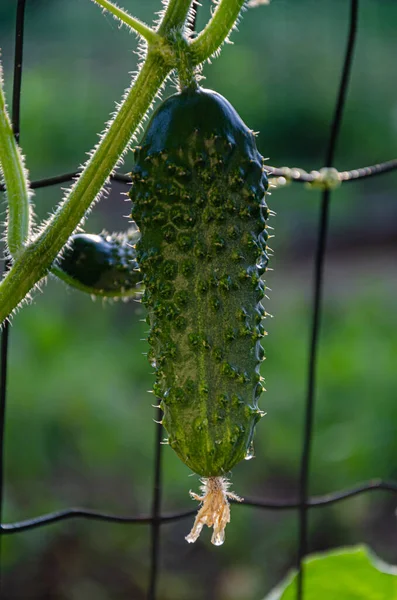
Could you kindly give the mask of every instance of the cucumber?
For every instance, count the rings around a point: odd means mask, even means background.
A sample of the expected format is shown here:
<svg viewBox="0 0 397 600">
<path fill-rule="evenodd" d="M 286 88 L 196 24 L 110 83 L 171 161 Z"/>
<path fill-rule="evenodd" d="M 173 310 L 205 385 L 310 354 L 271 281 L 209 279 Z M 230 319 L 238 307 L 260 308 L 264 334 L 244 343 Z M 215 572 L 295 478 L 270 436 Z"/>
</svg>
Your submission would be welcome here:
<svg viewBox="0 0 397 600">
<path fill-rule="evenodd" d="M 142 277 L 136 259 L 135 245 L 141 235 L 137 227 L 132 227 L 127 233 L 109 234 L 105 232 L 99 235 L 81 233 L 71 236 L 67 246 L 56 266 L 55 274 L 57 274 L 69 284 L 91 294 L 112 297 L 125 296 L 137 294 Z"/>
<path fill-rule="evenodd" d="M 169 444 L 187 466 L 203 478 L 206 496 L 194 498 L 202 501 L 220 491 L 225 500 L 230 495 L 224 477 L 239 461 L 252 455 L 252 441 L 255 425 L 263 414 L 257 406 L 264 384 L 258 368 L 265 355 L 259 340 L 266 334 L 261 322 L 265 312 L 261 302 L 266 287 L 261 279 L 268 261 L 266 219 L 270 213 L 263 199 L 268 185 L 262 157 L 257 150 L 254 135 L 227 100 L 216 92 L 200 88 L 189 88 L 168 98 L 153 115 L 140 146 L 136 149 L 131 188 L 132 214 L 143 235 L 136 247 L 145 289 L 143 301 L 148 310 L 150 361 L 155 368 L 156 379 L 154 389 L 164 414 L 162 423 L 168 433 Z M 223 543 L 223 533 L 210 516 L 201 514 L 206 524 L 214 524 L 213 543 Z M 191 537 L 196 538 L 202 526 L 199 521 Z"/>
</svg>

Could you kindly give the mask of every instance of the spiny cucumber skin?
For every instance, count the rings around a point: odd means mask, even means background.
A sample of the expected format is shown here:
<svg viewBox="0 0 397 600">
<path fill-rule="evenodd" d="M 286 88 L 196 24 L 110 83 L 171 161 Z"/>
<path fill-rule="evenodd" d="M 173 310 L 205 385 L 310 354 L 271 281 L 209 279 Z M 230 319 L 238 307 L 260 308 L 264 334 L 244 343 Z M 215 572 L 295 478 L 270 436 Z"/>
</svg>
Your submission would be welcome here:
<svg viewBox="0 0 397 600">
<path fill-rule="evenodd" d="M 141 281 L 141 277 L 136 260 L 136 252 L 134 244 L 139 240 L 140 235 L 138 229 L 132 227 L 128 232 L 110 235 L 105 232 L 99 235 L 82 233 L 73 235 L 59 262 L 59 268 L 79 283 L 91 289 L 93 293 L 97 291 L 116 292 L 122 290 L 130 290 L 136 288 Z"/>
<path fill-rule="evenodd" d="M 259 369 L 264 353 L 259 341 L 265 332 L 261 323 L 264 312 L 261 302 L 265 287 L 260 277 L 267 265 L 265 221 L 269 213 L 263 199 L 267 186 L 262 157 L 257 150 L 253 133 L 248 129 L 228 101 L 215 92 L 201 89 L 184 91 L 167 99 L 153 116 L 140 146 L 136 151 L 131 197 L 133 204 L 132 215 L 140 228 L 142 236 L 137 246 L 137 258 L 142 272 L 145 289 L 143 300 L 148 310 L 150 360 L 156 370 L 155 392 L 164 411 L 163 424 L 169 435 L 169 443 L 186 465 L 204 478 L 223 475 L 248 454 L 255 426 L 262 413 L 258 408 L 258 398 L 263 390 Z"/>
</svg>

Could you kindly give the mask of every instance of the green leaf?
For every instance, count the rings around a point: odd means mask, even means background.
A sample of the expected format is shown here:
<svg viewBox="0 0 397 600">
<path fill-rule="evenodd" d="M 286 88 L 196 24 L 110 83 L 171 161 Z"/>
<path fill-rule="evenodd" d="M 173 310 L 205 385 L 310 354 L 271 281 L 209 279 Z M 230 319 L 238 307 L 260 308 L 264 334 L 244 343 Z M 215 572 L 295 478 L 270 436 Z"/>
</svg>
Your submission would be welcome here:
<svg viewBox="0 0 397 600">
<path fill-rule="evenodd" d="M 381 561 L 364 546 L 357 546 L 350 548 L 344 548 L 308 557 L 304 563 L 304 600 L 397 600 L 397 567 L 391 566 Z M 296 600 L 297 574 L 295 570 L 275 589 L 264 600 Z"/>
</svg>

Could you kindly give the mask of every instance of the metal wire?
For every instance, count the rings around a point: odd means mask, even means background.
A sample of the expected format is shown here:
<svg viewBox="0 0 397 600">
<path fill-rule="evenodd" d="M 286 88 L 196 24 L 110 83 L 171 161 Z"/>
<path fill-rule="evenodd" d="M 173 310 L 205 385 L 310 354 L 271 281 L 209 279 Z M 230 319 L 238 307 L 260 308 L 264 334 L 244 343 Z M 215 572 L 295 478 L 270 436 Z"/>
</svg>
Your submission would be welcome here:
<svg viewBox="0 0 397 600">
<path fill-rule="evenodd" d="M 101 522 L 106 522 L 123 525 L 132 525 L 136 524 L 147 525 L 153 523 L 153 513 L 149 515 L 140 515 L 130 516 L 114 515 L 104 512 L 80 508 L 71 508 L 54 512 L 17 522 L 1 525 L 1 532 L 5 535 L 13 534 L 48 526 L 58 522 L 81 518 Z M 306 505 L 310 508 L 319 508 L 336 504 L 362 494 L 374 491 L 382 491 L 397 494 L 397 483 L 378 480 L 371 480 L 342 491 L 309 498 Z M 300 505 L 300 500 L 265 500 L 245 498 L 243 503 L 233 503 L 239 507 L 248 507 L 264 509 L 271 511 L 287 511 L 299 509 Z M 173 523 L 196 514 L 196 509 L 162 514 L 157 517 L 157 522 L 163 524 Z"/>
<path fill-rule="evenodd" d="M 359 168 L 348 171 L 342 171 L 338 173 L 340 181 L 344 183 L 388 173 L 397 170 L 397 159 L 392 160 L 377 164 Z M 316 181 L 317 177 L 316 173 L 308 173 L 299 168 L 279 168 L 267 165 L 265 167 L 271 177 L 284 177 L 287 175 L 288 178 L 295 182 L 306 183 L 312 183 Z"/>
<path fill-rule="evenodd" d="M 155 600 L 156 596 L 157 580 L 159 565 L 160 543 L 161 507 L 162 479 L 162 442 L 162 438 L 163 434 L 161 422 L 162 416 L 162 412 L 159 406 L 156 410 L 155 428 L 156 426 L 155 445 L 154 477 L 152 513 L 151 520 L 151 550 L 150 554 L 151 560 L 148 596 L 148 600 Z"/>
<path fill-rule="evenodd" d="M 313 290 L 313 303 L 308 370 L 307 389 L 303 437 L 303 445 L 300 471 L 299 496 L 300 500 L 299 515 L 299 538 L 297 560 L 298 573 L 297 582 L 297 600 L 303 599 L 304 572 L 303 559 L 307 553 L 308 537 L 308 492 L 315 403 L 316 373 L 321 317 L 323 285 L 324 269 L 329 218 L 331 191 L 326 189 L 322 195 L 318 233 L 318 238 L 315 262 L 315 270 Z M 331 167 L 334 160 L 336 145 L 340 129 L 346 100 L 356 38 L 358 18 L 358 0 L 350 0 L 350 23 L 347 44 L 334 115 L 331 125 L 330 134 L 325 161 L 326 167 Z"/>
<path fill-rule="evenodd" d="M 397 171 L 397 158 L 392 160 L 347 171 L 343 171 L 339 172 L 339 178 L 341 182 L 346 183 Z M 72 181 L 79 176 L 79 171 L 75 171 L 62 174 L 55 176 L 32 181 L 30 184 L 31 189 L 37 189 L 47 187 Z M 288 168 L 288 178 L 297 183 L 311 183 L 315 182 L 317 178 L 315 174 L 305 172 L 301 169 L 297 167 L 295 168 Z M 265 165 L 266 170 L 271 177 L 286 177 L 286 167 L 281 168 L 268 165 Z M 124 183 L 131 183 L 131 177 L 127 174 L 114 173 L 110 177 L 110 179 Z M 0 183 L 0 192 L 5 191 L 4 185 Z"/>
<path fill-rule="evenodd" d="M 374 480 L 358 484 L 348 489 L 313 497 L 308 496 L 311 445 L 313 433 L 316 381 L 316 369 L 321 313 L 322 287 L 331 192 L 327 189 L 322 195 L 315 267 L 312 319 L 309 354 L 307 388 L 302 455 L 301 460 L 299 493 L 297 500 L 284 500 L 246 499 L 243 504 L 235 505 L 269 510 L 299 510 L 299 537 L 297 563 L 298 569 L 297 600 L 303 600 L 303 574 L 302 561 L 307 553 L 308 511 L 341 502 L 365 493 L 380 491 L 397 494 L 397 482 Z M 2 523 L 2 513 L 4 490 L 4 444 L 9 330 L 7 322 L 2 329 L 0 359 L 1 372 L 0 382 L 0 574 L 1 570 L 1 540 L 3 536 L 48 526 L 57 522 L 75 519 L 83 519 L 125 525 L 151 525 L 149 585 L 147 599 L 156 600 L 159 568 L 161 526 L 193 515 L 197 511 L 191 510 L 161 514 L 162 481 L 161 446 L 162 430 L 161 425 L 156 425 L 153 492 L 151 514 L 130 516 L 117 515 L 81 508 L 71 508 L 42 515 L 14 523 Z M 350 21 L 347 45 L 335 111 L 331 127 L 325 162 L 327 167 L 332 166 L 346 98 L 358 21 L 358 0 L 350 0 Z M 15 136 L 19 141 L 24 17 L 26 0 L 18 0 L 17 8 L 12 113 L 12 119 Z M 339 173 L 340 180 L 347 182 L 378 175 L 397 170 L 397 159 L 375 165 Z M 78 177 L 79 171 L 38 180 L 31 183 L 33 189 L 64 183 Z M 293 181 L 312 183 L 316 176 L 293 168 L 289 174 Z M 274 176 L 284 176 L 286 170 L 268 166 L 267 170 Z M 110 178 L 126 183 L 130 183 L 129 175 L 115 174 Z M 2 597 L 0 582 L 0 597 Z"/>
<path fill-rule="evenodd" d="M 4 470 L 4 446 L 5 424 L 6 395 L 7 385 L 8 344 L 9 340 L 9 323 L 6 323 L 1 334 L 1 354 L 0 358 L 1 362 L 0 385 L 0 523 L 2 523 L 3 504 Z M 0 595 L 1 597 L 2 583 L 2 537 L 0 531 Z"/>
</svg>

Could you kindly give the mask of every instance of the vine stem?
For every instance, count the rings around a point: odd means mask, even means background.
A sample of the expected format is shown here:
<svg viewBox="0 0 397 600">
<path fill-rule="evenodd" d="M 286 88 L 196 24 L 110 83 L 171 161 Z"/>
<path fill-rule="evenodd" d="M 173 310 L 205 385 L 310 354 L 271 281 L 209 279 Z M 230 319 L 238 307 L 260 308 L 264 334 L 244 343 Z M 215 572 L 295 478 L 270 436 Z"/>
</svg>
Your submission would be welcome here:
<svg viewBox="0 0 397 600">
<path fill-rule="evenodd" d="M 304 559 L 307 553 L 308 543 L 308 501 L 311 457 L 312 450 L 313 427 L 315 415 L 315 401 L 319 338 L 321 325 L 325 258 L 330 216 L 330 210 L 331 192 L 329 188 L 323 191 L 319 217 L 318 236 L 314 268 L 313 309 L 310 333 L 309 356 L 304 425 L 304 434 L 300 468 L 299 487 L 300 506 L 299 515 L 299 537 L 297 563 L 298 574 L 297 579 L 296 596 L 297 600 L 303 600 L 304 596 L 305 580 Z M 350 0 L 350 12 L 347 43 L 334 113 L 331 125 L 329 140 L 327 146 L 325 161 L 326 168 L 330 168 L 334 161 L 336 146 L 341 127 L 343 114 L 345 108 L 358 29 L 359 0 Z"/>
<path fill-rule="evenodd" d="M 117 19 L 131 28 L 150 44 L 154 45 L 161 42 L 162 38 L 151 28 L 141 21 L 133 17 L 127 12 L 111 2 L 107 0 L 92 0 L 97 4 L 111 13 Z"/>
<path fill-rule="evenodd" d="M 31 221 L 31 213 L 29 200 L 31 193 L 31 189 L 28 179 L 28 174 L 24 167 L 24 159 L 16 140 L 13 127 L 7 114 L 5 97 L 1 74 L 1 63 L 0 65 L 0 171 L 3 175 L 4 185 L 7 190 L 8 210 L 7 244 L 9 255 L 9 259 L 17 257 L 30 237 Z M 106 298 L 128 298 L 137 296 L 137 288 L 114 290 L 100 290 L 87 287 L 71 277 L 56 265 L 53 264 L 50 269 L 52 274 L 63 281 L 68 285 L 89 294 Z"/>
<path fill-rule="evenodd" d="M 156 34 L 156 44 L 149 43 L 148 53 L 137 78 L 128 91 L 114 118 L 108 126 L 99 143 L 92 153 L 79 178 L 69 191 L 50 219 L 42 225 L 40 232 L 27 246 L 17 248 L 14 263 L 0 285 L 0 324 L 4 321 L 42 278 L 46 276 L 57 256 L 75 229 L 83 222 L 85 215 L 95 201 L 99 198 L 101 190 L 115 167 L 121 160 L 133 137 L 167 76 L 178 64 L 176 48 L 183 37 L 185 25 L 193 0 L 169 0 Z M 245 0 L 221 0 L 209 23 L 197 39 L 189 43 L 183 39 L 184 51 L 189 54 L 193 65 L 197 65 L 209 58 L 223 43 L 234 26 Z M 0 156 L 3 167 L 9 159 L 13 164 L 14 171 L 23 173 L 24 185 L 28 188 L 21 155 L 7 153 L 8 158 Z M 12 209 L 9 215 L 12 230 L 12 216 L 19 224 L 20 218 Z M 128 14 L 121 10 L 118 16 L 121 20 Z M 160 36 L 162 43 L 157 43 Z"/>
<path fill-rule="evenodd" d="M 222 43 L 227 39 L 229 34 L 234 28 L 246 0 L 222 0 L 217 6 L 212 18 L 204 29 L 190 45 L 190 50 L 193 56 L 193 60 L 194 64 L 199 64 L 216 53 Z"/>
<path fill-rule="evenodd" d="M 2 172 L 5 186 L 7 191 L 8 211 L 7 243 L 9 251 L 12 255 L 16 255 L 22 248 L 28 239 L 30 228 L 30 218 L 29 191 L 27 178 L 27 174 L 25 170 L 23 157 L 16 142 L 11 123 L 7 112 L 3 84 L 2 67 L 0 63 L 0 171 Z"/>
<path fill-rule="evenodd" d="M 158 30 L 158 34 L 165 36 L 173 29 L 183 29 L 185 23 L 193 0 L 169 0 L 167 6 L 166 10 L 160 23 Z"/>
<path fill-rule="evenodd" d="M 133 86 L 129 91 L 115 118 L 92 155 L 80 177 L 71 189 L 67 196 L 36 239 L 16 258 L 12 267 L 3 281 L 1 288 L 0 322 L 7 318 L 14 308 L 46 273 L 60 251 L 83 218 L 93 201 L 97 198 L 111 171 L 120 160 L 134 133 L 170 70 L 162 55 L 157 51 L 150 51 Z"/>
</svg>

